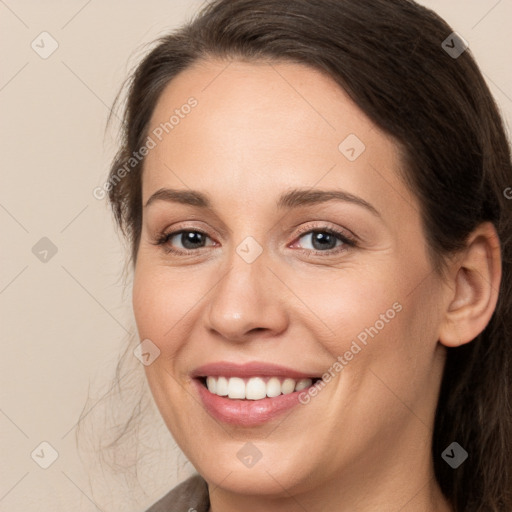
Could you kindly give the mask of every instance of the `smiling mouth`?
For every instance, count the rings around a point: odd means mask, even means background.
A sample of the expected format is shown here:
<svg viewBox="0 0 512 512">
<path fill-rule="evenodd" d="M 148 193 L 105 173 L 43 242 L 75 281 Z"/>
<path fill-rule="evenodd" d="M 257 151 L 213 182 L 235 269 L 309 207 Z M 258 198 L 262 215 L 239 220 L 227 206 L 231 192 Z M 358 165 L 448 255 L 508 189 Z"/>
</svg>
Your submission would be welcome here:
<svg viewBox="0 0 512 512">
<path fill-rule="evenodd" d="M 256 376 L 247 378 L 218 376 L 204 376 L 198 378 L 202 385 L 212 394 L 234 400 L 261 400 L 267 398 L 273 398 L 281 395 L 285 395 L 301 391 L 310 387 L 320 380 L 320 378 L 309 378 L 295 379 L 287 377 L 282 377 Z"/>
</svg>

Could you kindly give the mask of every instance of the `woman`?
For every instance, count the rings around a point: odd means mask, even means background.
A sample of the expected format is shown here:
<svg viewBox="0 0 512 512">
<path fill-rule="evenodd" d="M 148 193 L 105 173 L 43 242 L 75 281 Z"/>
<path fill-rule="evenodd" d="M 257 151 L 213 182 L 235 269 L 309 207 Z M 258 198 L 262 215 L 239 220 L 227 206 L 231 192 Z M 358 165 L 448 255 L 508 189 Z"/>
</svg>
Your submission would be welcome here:
<svg viewBox="0 0 512 512">
<path fill-rule="evenodd" d="M 214 0 L 188 25 L 161 39 L 136 70 L 131 80 L 124 121 L 123 143 L 111 167 L 107 190 L 117 221 L 130 242 L 134 273 L 133 306 L 141 343 L 139 352 L 154 400 L 171 434 L 199 473 L 163 497 L 150 511 L 194 510 L 207 512 L 252 511 L 511 511 L 511 247 L 510 202 L 505 191 L 512 183 L 510 151 L 498 110 L 464 40 L 433 12 L 407 0 Z"/>
</svg>

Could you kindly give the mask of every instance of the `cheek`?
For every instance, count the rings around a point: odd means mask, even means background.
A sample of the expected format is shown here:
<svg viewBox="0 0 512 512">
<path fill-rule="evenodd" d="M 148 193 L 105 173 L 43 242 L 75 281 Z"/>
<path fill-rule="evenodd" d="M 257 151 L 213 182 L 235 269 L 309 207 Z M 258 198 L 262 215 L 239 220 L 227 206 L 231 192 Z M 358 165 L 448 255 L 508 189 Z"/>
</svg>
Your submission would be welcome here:
<svg viewBox="0 0 512 512">
<path fill-rule="evenodd" d="M 348 373 L 359 374 L 366 367 L 384 367 L 396 369 L 406 365 L 409 370 L 400 373 L 404 378 L 412 378 L 410 373 L 423 366 L 428 367 L 436 342 L 436 330 L 440 319 L 435 297 L 440 295 L 434 278 L 426 278 L 428 267 L 415 268 L 402 264 L 391 265 L 389 261 L 384 265 L 367 268 L 365 272 L 355 268 L 348 268 L 333 274 L 307 279 L 301 279 L 297 295 L 303 298 L 313 315 L 305 313 L 299 321 L 303 323 L 307 317 L 311 318 L 309 326 L 316 334 L 316 338 L 333 359 L 345 355 L 351 369 Z"/>
<path fill-rule="evenodd" d="M 197 304 L 199 291 L 194 278 L 182 276 L 170 272 L 169 268 L 148 261 L 143 257 L 138 259 L 134 275 L 132 294 L 132 302 L 134 315 L 140 340 L 148 339 L 157 346 L 160 351 L 159 357 L 151 364 L 143 368 L 155 402 L 169 429 L 179 439 L 179 428 L 176 432 L 176 425 L 180 425 L 181 419 L 179 412 L 180 407 L 174 407 L 170 404 L 181 404 L 183 399 L 182 392 L 182 385 L 177 383 L 180 379 L 175 363 L 180 359 L 178 355 L 188 337 L 187 329 L 191 326 L 187 323 L 193 305 Z"/>
<path fill-rule="evenodd" d="M 198 305 L 207 291 L 201 285 L 201 280 L 195 276 L 193 271 L 179 272 L 171 272 L 164 267 L 153 264 L 148 264 L 141 260 L 137 264 L 134 276 L 132 299 L 133 309 L 140 339 L 148 338 L 155 343 L 164 354 L 170 355 L 180 347 L 173 340 L 179 341 L 185 337 L 183 330 L 187 328 L 187 317 L 193 314 L 194 307 Z M 175 334 L 180 331 L 179 337 Z"/>
<path fill-rule="evenodd" d="M 297 295 L 306 298 L 305 302 L 316 316 L 317 334 L 323 333 L 322 342 L 331 354 L 339 355 L 350 349 L 351 342 L 355 340 L 363 347 L 376 337 L 382 337 L 394 330 L 393 324 L 399 322 L 398 318 L 403 310 L 402 295 L 393 278 L 393 272 L 388 269 L 387 273 L 368 270 L 364 272 L 356 268 L 348 268 L 322 276 L 315 276 L 310 279 L 302 279 Z"/>
</svg>

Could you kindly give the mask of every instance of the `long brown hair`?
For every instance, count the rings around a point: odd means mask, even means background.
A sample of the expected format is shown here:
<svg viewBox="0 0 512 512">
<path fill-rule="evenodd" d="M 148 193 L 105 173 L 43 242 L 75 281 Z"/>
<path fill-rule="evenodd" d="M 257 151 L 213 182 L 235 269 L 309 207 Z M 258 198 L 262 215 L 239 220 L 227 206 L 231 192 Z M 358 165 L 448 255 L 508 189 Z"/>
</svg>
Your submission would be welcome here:
<svg viewBox="0 0 512 512">
<path fill-rule="evenodd" d="M 336 81 L 373 122 L 393 137 L 402 150 L 405 167 L 404 179 L 419 201 L 425 234 L 436 270 L 442 270 L 445 256 L 463 247 L 470 232 L 484 221 L 492 221 L 501 240 L 503 271 L 497 307 L 487 328 L 469 344 L 449 349 L 437 408 L 433 438 L 433 456 L 436 479 L 457 512 L 512 511 L 512 418 L 511 395 L 512 351 L 511 200 L 507 199 L 512 183 L 512 171 L 510 149 L 498 109 L 469 49 L 456 57 L 441 46 L 454 32 L 447 23 L 432 11 L 408 0 L 214 0 L 181 29 L 158 40 L 129 79 L 121 148 L 111 165 L 108 195 L 117 221 L 131 246 L 132 261 L 135 265 L 141 230 L 141 180 L 143 159 L 119 180 L 119 171 L 145 142 L 150 118 L 163 89 L 178 73 L 200 59 L 214 58 L 298 62 L 325 72 Z M 470 454 L 467 461 L 454 470 L 441 458 L 441 452 L 455 440 Z M 449 48 L 461 42 L 451 37 Z"/>
</svg>

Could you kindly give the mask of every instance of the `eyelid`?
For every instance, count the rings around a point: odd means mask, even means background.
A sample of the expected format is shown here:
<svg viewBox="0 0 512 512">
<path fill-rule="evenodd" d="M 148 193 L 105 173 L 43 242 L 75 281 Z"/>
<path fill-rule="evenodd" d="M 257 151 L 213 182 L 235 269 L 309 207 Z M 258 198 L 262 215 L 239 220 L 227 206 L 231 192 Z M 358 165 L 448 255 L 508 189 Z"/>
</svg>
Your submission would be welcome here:
<svg viewBox="0 0 512 512">
<path fill-rule="evenodd" d="M 328 222 L 316 221 L 317 225 L 313 225 L 309 224 L 308 225 L 299 227 L 297 235 L 299 237 L 304 234 L 316 231 L 331 231 L 334 233 L 341 235 L 355 243 L 359 238 L 351 231 L 347 229 L 342 227 L 336 226 Z"/>
</svg>

